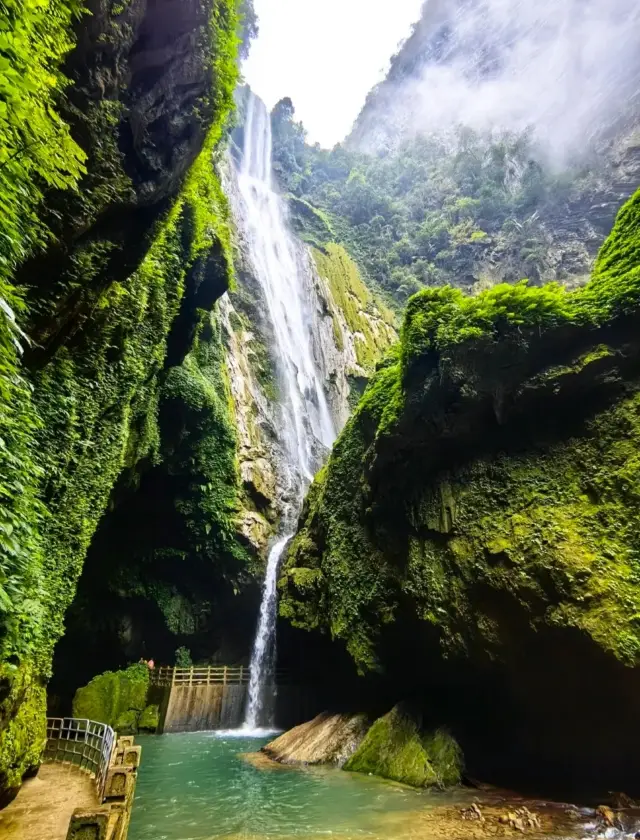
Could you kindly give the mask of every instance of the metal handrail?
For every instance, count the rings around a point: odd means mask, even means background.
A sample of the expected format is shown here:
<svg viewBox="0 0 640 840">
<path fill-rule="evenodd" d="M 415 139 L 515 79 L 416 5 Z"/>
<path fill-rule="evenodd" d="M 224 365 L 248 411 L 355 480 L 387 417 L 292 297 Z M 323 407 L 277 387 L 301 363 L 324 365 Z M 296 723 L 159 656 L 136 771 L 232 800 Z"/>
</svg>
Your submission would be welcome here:
<svg viewBox="0 0 640 840">
<path fill-rule="evenodd" d="M 107 775 L 115 743 L 115 731 L 106 724 L 85 719 L 71 718 L 47 718 L 47 742 L 43 760 L 52 762 L 74 764 L 94 777 L 100 802 L 103 800 Z"/>
<path fill-rule="evenodd" d="M 184 668 L 169 666 L 161 666 L 153 670 L 150 675 L 152 684 L 160 686 L 183 686 L 208 685 L 247 684 L 250 679 L 250 668 L 243 666 L 212 666 Z M 280 682 L 286 680 L 287 672 L 278 669 L 275 674 L 275 681 Z"/>
</svg>

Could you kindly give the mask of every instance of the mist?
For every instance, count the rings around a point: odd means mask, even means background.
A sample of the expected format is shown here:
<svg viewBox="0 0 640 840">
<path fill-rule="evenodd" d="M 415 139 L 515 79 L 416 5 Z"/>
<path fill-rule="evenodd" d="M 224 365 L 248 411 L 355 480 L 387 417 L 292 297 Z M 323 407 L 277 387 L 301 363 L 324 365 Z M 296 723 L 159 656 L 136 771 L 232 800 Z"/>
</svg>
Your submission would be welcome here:
<svg viewBox="0 0 640 840">
<path fill-rule="evenodd" d="M 603 139 L 623 121 L 631 122 L 638 112 L 640 101 L 640 2 L 632 0 L 426 0 L 421 21 L 393 63 L 388 79 L 371 95 L 354 128 L 351 141 L 361 149 L 371 151 L 392 145 L 416 133 L 445 133 L 462 124 L 480 132 L 530 130 L 554 163 L 565 165 Z"/>
</svg>

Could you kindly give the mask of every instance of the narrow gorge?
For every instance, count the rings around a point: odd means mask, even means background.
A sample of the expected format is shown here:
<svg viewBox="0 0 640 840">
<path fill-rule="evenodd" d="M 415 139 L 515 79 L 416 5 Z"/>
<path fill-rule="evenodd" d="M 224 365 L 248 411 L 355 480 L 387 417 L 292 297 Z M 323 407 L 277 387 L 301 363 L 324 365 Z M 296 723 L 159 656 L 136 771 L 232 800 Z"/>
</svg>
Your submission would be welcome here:
<svg viewBox="0 0 640 840">
<path fill-rule="evenodd" d="M 640 14 L 633 0 L 427 0 L 411 9 L 360 9 L 363 0 L 286 10 L 247 0 L 9 0 L 0 6 L 0 835 L 8 840 L 33 840 L 19 822 L 58 747 L 53 721 L 89 721 L 143 744 L 129 840 L 208 840 L 213 837 L 400 840 L 505 836 L 622 840 L 640 834 L 636 701 L 640 675 L 640 438 Z M 128 817 L 121 826 L 104 840 L 125 840 Z M 357 32 L 342 26 L 358 7 Z M 330 31 L 321 62 L 314 50 Z M 348 58 L 363 74 L 339 70 Z"/>
</svg>

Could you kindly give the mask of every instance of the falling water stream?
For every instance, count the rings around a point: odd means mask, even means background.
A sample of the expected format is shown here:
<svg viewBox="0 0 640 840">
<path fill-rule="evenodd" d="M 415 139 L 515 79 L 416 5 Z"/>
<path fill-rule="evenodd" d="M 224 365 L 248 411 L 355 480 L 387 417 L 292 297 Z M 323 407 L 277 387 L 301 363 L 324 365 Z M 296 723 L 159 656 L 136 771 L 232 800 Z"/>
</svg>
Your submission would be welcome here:
<svg viewBox="0 0 640 840">
<path fill-rule="evenodd" d="M 256 277 L 261 286 L 273 335 L 279 382 L 278 441 L 281 454 L 278 479 L 285 504 L 280 532 L 269 554 L 251 663 L 248 709 L 243 727 L 235 731 L 140 737 L 144 754 L 130 832 L 131 840 L 324 840 L 329 835 L 335 840 L 454 840 L 490 837 L 484 825 L 462 821 L 460 811 L 478 799 L 478 791 L 459 787 L 441 794 L 416 790 L 362 774 L 321 767 L 293 768 L 271 762 L 261 763 L 257 752 L 266 741 L 264 729 L 270 725 L 267 697 L 274 666 L 278 565 L 294 528 L 303 495 L 335 433 L 312 352 L 310 318 L 300 251 L 287 229 L 283 204 L 272 184 L 270 120 L 262 101 L 252 97 L 248 102 L 243 159 L 237 169 L 242 226 Z M 555 819 L 544 831 L 527 834 L 534 840 L 630 840 L 638 825 L 625 832 L 610 828 L 602 835 L 592 811 L 549 807 L 544 803 L 528 803 L 537 811 L 547 809 Z M 500 813 L 518 805 L 511 796 L 503 801 L 496 792 L 484 807 L 496 807 Z"/>
<path fill-rule="evenodd" d="M 319 464 L 319 452 L 333 444 L 335 431 L 320 377 L 313 358 L 311 335 L 310 302 L 306 299 L 300 251 L 288 229 L 283 201 L 274 187 L 272 168 L 272 145 L 270 116 L 263 102 L 251 93 L 247 102 L 242 159 L 237 172 L 243 228 L 253 269 L 263 293 L 274 338 L 274 353 L 280 387 L 278 435 L 283 455 L 279 466 L 279 479 L 286 503 L 278 539 L 271 549 L 268 558 L 258 623 L 251 660 L 247 710 L 243 728 L 247 732 L 269 725 L 265 701 L 266 687 L 273 673 L 275 654 L 275 633 L 277 602 L 277 576 L 281 557 L 294 528 L 304 494 Z"/>
</svg>

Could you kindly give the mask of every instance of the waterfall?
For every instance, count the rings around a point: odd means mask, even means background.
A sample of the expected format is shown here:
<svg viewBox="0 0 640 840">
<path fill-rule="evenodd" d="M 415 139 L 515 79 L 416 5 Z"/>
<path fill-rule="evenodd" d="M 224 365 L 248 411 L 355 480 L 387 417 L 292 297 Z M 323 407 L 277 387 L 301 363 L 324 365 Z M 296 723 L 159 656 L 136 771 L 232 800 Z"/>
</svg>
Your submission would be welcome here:
<svg viewBox="0 0 640 840">
<path fill-rule="evenodd" d="M 273 331 L 275 356 L 279 383 L 278 436 L 283 455 L 278 468 L 281 487 L 286 502 L 279 537 L 271 549 L 268 558 L 258 623 L 251 660 L 247 710 L 243 729 L 249 731 L 271 723 L 266 717 L 265 698 L 267 686 L 274 676 L 278 568 L 285 547 L 292 535 L 304 495 L 320 463 L 321 453 L 331 446 L 336 436 L 321 379 L 313 359 L 309 305 L 304 292 L 303 273 L 305 269 L 300 260 L 299 249 L 288 229 L 283 201 L 275 189 L 272 172 L 272 144 L 270 115 L 261 100 L 250 93 L 247 102 L 242 160 L 237 169 L 243 230 L 246 238 L 251 263 L 265 299 L 268 318 Z"/>
</svg>

